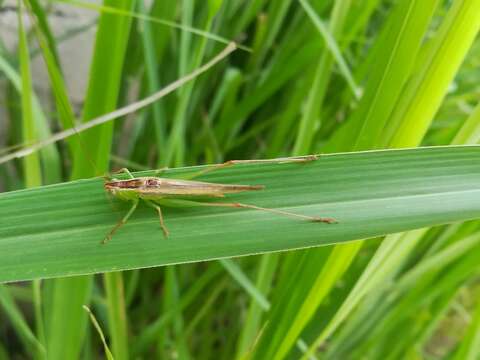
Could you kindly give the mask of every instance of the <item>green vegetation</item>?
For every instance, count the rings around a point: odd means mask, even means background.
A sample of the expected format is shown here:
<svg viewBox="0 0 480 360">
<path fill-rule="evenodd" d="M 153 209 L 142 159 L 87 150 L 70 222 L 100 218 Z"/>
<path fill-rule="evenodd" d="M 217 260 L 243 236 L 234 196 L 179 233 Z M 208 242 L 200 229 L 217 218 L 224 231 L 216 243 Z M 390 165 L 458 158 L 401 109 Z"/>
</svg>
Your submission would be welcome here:
<svg viewBox="0 0 480 360">
<path fill-rule="evenodd" d="M 0 307 L 0 358 L 69 359 L 85 358 L 144 359 L 476 359 L 480 353 L 479 251 L 480 185 L 480 42 L 480 0 L 365 0 L 175 1 L 107 0 L 103 2 L 18 0 L 14 7 L 0 0 L 0 17 L 15 14 L 16 24 L 5 32 L 0 24 L 0 62 L 2 131 L 0 135 L 0 157 L 50 138 L 55 132 L 98 117 L 152 95 L 211 61 L 233 40 L 239 48 L 158 101 L 122 117 L 48 145 L 0 165 Z M 164 217 L 172 236 L 164 239 L 154 210 L 142 205 L 106 246 L 99 243 L 130 206 L 104 194 L 102 174 L 126 166 L 139 175 L 154 175 L 153 168 L 170 167 L 162 176 L 177 177 L 199 169 L 195 166 L 237 159 L 265 159 L 321 153 L 317 160 L 304 163 L 257 163 L 232 166 L 204 175 L 200 180 L 266 186 L 266 190 L 229 196 L 228 200 L 299 213 L 336 218 L 337 224 L 310 223 L 257 210 L 203 207 L 164 208 Z M 89 61 L 88 86 L 80 107 L 71 100 L 71 74 L 67 74 L 61 46 L 93 31 L 92 55 L 78 61 Z M 77 10 L 90 11 L 97 20 L 87 25 L 70 21 L 68 32 L 54 31 L 55 16 Z M 41 57 L 45 65 L 49 97 L 39 93 L 33 62 Z"/>
</svg>

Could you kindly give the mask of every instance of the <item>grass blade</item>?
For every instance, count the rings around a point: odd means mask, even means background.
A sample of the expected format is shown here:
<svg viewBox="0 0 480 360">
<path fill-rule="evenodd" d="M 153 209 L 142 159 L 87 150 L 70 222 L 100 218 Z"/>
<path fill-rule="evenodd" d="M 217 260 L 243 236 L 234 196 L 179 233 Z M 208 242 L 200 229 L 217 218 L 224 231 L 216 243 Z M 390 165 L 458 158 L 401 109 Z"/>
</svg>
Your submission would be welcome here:
<svg viewBox="0 0 480 360">
<path fill-rule="evenodd" d="M 200 36 L 203 38 L 212 40 L 227 45 L 233 41 L 206 31 L 167 20 L 131 11 L 132 10 L 126 11 L 112 6 L 104 5 L 100 5 L 92 3 L 75 0 L 56 0 L 59 2 L 63 2 L 85 8 L 94 10 L 103 13 L 107 13 L 115 15 L 125 16 L 143 20 L 181 30 Z M 238 48 L 248 52 L 251 51 L 247 46 L 238 45 Z"/>
<path fill-rule="evenodd" d="M 335 55 L 338 61 L 344 61 L 336 44 L 335 39 L 341 37 L 345 21 L 351 6 L 351 0 L 345 1 L 337 1 L 333 7 L 329 31 L 324 29 L 324 25 L 306 1 L 300 1 L 305 10 L 319 28 L 324 39 L 325 43 L 330 43 L 335 45 L 327 47 L 330 51 L 325 51 L 322 55 L 316 69 L 312 87 L 308 95 L 305 107 L 293 151 L 293 155 L 302 155 L 310 152 L 312 140 L 317 129 L 317 119 L 321 111 L 321 107 L 324 101 L 334 62 L 333 49 L 339 52 Z M 347 79 L 353 78 L 345 64 L 342 68 Z M 353 90 L 356 95 L 359 89 L 354 84 Z M 347 72 L 345 74 L 345 67 Z"/>
<path fill-rule="evenodd" d="M 0 164 L 7 162 L 16 158 L 20 158 L 28 155 L 48 145 L 80 133 L 84 131 L 116 119 L 120 117 L 136 111 L 151 104 L 185 84 L 204 72 L 227 56 L 236 49 L 236 45 L 232 42 L 221 52 L 211 60 L 187 75 L 177 80 L 155 93 L 139 101 L 101 116 L 96 117 L 85 123 L 64 131 L 57 133 L 50 138 L 39 142 L 26 148 L 4 156 L 0 157 Z"/>
<path fill-rule="evenodd" d="M 46 354 L 44 346 L 41 343 L 35 336 L 24 317 L 19 308 L 15 303 L 10 293 L 8 288 L 4 285 L 0 285 L 0 304 L 9 318 L 13 325 L 21 340 L 25 342 L 26 347 L 33 356 L 37 350 L 41 355 L 45 356 Z"/>
<path fill-rule="evenodd" d="M 476 0 L 454 2 L 446 17 L 431 44 L 424 49 L 416 76 L 412 78 L 403 96 L 396 109 L 392 119 L 391 133 L 395 130 L 395 134 L 388 137 L 391 147 L 404 147 L 417 146 L 429 127 L 446 93 L 458 70 L 480 29 L 480 2 Z"/>
<path fill-rule="evenodd" d="M 327 215 L 338 219 L 339 224 L 329 225 L 305 223 L 257 211 L 230 211 L 208 208 L 166 209 L 166 220 L 173 238 L 165 242 L 158 225 L 158 219 L 150 208 L 142 207 L 108 245 L 102 246 L 100 242 L 116 221 L 109 204 L 105 201 L 101 179 L 91 179 L 21 191 L 1 194 L 0 263 L 0 281 L 10 281 L 66 275 L 83 274 L 194 261 L 329 244 L 370 237 L 438 224 L 475 218 L 480 215 L 479 169 L 475 165 L 480 155 L 480 146 L 429 148 L 413 150 L 369 152 L 324 156 L 311 164 L 256 164 L 236 167 L 205 177 L 207 181 L 230 183 L 265 184 L 268 190 L 235 196 L 235 200 L 271 208 L 290 208 L 299 213 Z M 22 255 L 22 265 L 15 261 L 17 253 Z M 168 176 L 186 172 L 178 170 L 166 173 Z M 218 241 L 229 237 L 228 243 Z M 255 233 L 253 238 L 246 236 Z"/>
<path fill-rule="evenodd" d="M 84 309 L 88 314 L 91 320 L 91 321 L 100 337 L 103 345 L 106 356 L 108 360 L 114 360 L 114 358 L 106 342 L 106 340 L 102 330 L 95 317 L 91 311 L 88 307 L 84 305 L 83 307 Z"/>
<path fill-rule="evenodd" d="M 27 39 L 23 23 L 22 3 L 19 1 L 18 21 L 19 23 L 19 52 L 22 87 L 21 101 L 22 103 L 22 130 L 23 142 L 28 143 L 36 139 L 35 121 L 34 121 L 32 105 L 32 89 L 29 53 Z M 42 182 L 40 160 L 37 154 L 31 154 L 23 159 L 23 166 L 25 174 L 26 183 L 26 187 L 39 186 Z"/>
<path fill-rule="evenodd" d="M 337 63 L 342 74 L 345 78 L 350 88 L 357 100 L 360 96 L 360 91 L 348 66 L 334 38 L 325 24 L 321 20 L 307 1 L 308 0 L 298 0 L 314 24 L 316 28 L 321 34 L 324 39 L 326 45 L 329 50 Z"/>
</svg>

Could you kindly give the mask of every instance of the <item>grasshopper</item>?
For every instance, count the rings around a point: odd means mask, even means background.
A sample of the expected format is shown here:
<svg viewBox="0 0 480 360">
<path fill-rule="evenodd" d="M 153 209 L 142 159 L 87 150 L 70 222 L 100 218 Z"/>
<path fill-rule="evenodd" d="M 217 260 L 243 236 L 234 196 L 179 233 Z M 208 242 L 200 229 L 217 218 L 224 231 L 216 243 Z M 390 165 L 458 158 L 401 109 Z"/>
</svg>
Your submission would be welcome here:
<svg viewBox="0 0 480 360">
<path fill-rule="evenodd" d="M 266 211 L 280 215 L 303 219 L 307 221 L 327 223 L 336 223 L 336 219 L 325 217 L 320 217 L 303 215 L 276 209 L 265 208 L 254 205 L 234 202 L 199 201 L 203 199 L 208 198 L 212 199 L 225 197 L 225 195 L 248 191 L 255 191 L 264 189 L 264 185 L 246 185 L 224 184 L 190 180 L 220 168 L 241 163 L 276 162 L 304 162 L 316 160 L 316 156 L 312 156 L 293 158 L 285 158 L 270 160 L 233 160 L 210 167 L 190 175 L 188 179 L 176 179 L 153 176 L 145 177 L 134 177 L 126 167 L 121 169 L 115 173 L 125 172 L 129 179 L 117 179 L 110 177 L 105 178 L 104 187 L 106 192 L 121 200 L 132 202 L 132 206 L 125 216 L 117 223 L 104 239 L 103 243 L 108 242 L 119 228 L 126 223 L 137 207 L 140 200 L 156 210 L 158 214 L 161 228 L 165 237 L 168 238 L 169 232 L 165 224 L 161 206 L 213 206 L 217 207 L 242 208 Z M 159 169 L 156 174 L 166 169 Z"/>
</svg>

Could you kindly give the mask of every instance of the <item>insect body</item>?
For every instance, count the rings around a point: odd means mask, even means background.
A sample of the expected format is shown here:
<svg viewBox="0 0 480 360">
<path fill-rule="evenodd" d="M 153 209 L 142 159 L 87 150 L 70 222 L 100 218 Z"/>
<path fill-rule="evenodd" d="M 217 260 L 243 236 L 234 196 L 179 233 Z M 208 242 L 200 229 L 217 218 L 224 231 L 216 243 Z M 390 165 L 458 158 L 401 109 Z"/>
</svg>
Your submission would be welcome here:
<svg viewBox="0 0 480 360">
<path fill-rule="evenodd" d="M 222 197 L 226 194 L 236 193 L 244 191 L 257 190 L 261 190 L 265 186 L 255 185 L 257 186 L 245 185 L 232 185 L 195 181 L 171 179 L 156 177 L 140 177 L 127 180 L 118 180 L 110 181 L 105 183 L 105 189 L 113 195 L 125 200 L 132 200 L 132 197 L 144 199 L 153 200 L 163 196 L 199 196 Z"/>
<path fill-rule="evenodd" d="M 156 210 L 158 214 L 161 228 L 166 238 L 170 234 L 164 222 L 161 206 L 208 206 L 238 208 L 245 208 L 261 210 L 314 222 L 335 223 L 335 219 L 302 215 L 276 209 L 265 208 L 253 205 L 233 202 L 204 201 L 208 199 L 223 198 L 227 194 L 249 191 L 261 190 L 265 187 L 261 185 L 235 185 L 156 177 L 135 177 L 125 168 L 119 171 L 124 172 L 130 177 L 125 180 L 107 179 L 104 184 L 105 191 L 122 200 L 133 202 L 132 206 L 128 212 L 104 239 L 103 243 L 107 242 L 118 228 L 125 224 L 136 208 L 140 200 Z M 202 170 L 190 177 L 198 176 L 219 168 L 241 162 L 258 162 L 260 161 L 232 161 Z M 301 158 L 303 162 L 305 158 Z"/>
</svg>

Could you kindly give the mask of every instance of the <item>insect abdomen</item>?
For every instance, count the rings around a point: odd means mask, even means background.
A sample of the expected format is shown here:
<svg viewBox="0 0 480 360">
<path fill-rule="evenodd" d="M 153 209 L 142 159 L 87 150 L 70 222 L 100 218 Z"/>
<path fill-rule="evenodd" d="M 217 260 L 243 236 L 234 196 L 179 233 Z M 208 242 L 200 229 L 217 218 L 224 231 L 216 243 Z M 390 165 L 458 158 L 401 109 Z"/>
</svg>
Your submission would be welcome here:
<svg viewBox="0 0 480 360">
<path fill-rule="evenodd" d="M 261 190 L 265 188 L 265 187 L 261 185 L 222 185 L 222 190 L 224 190 L 224 192 L 229 192 L 227 193 L 234 192 L 248 191 Z"/>
</svg>

